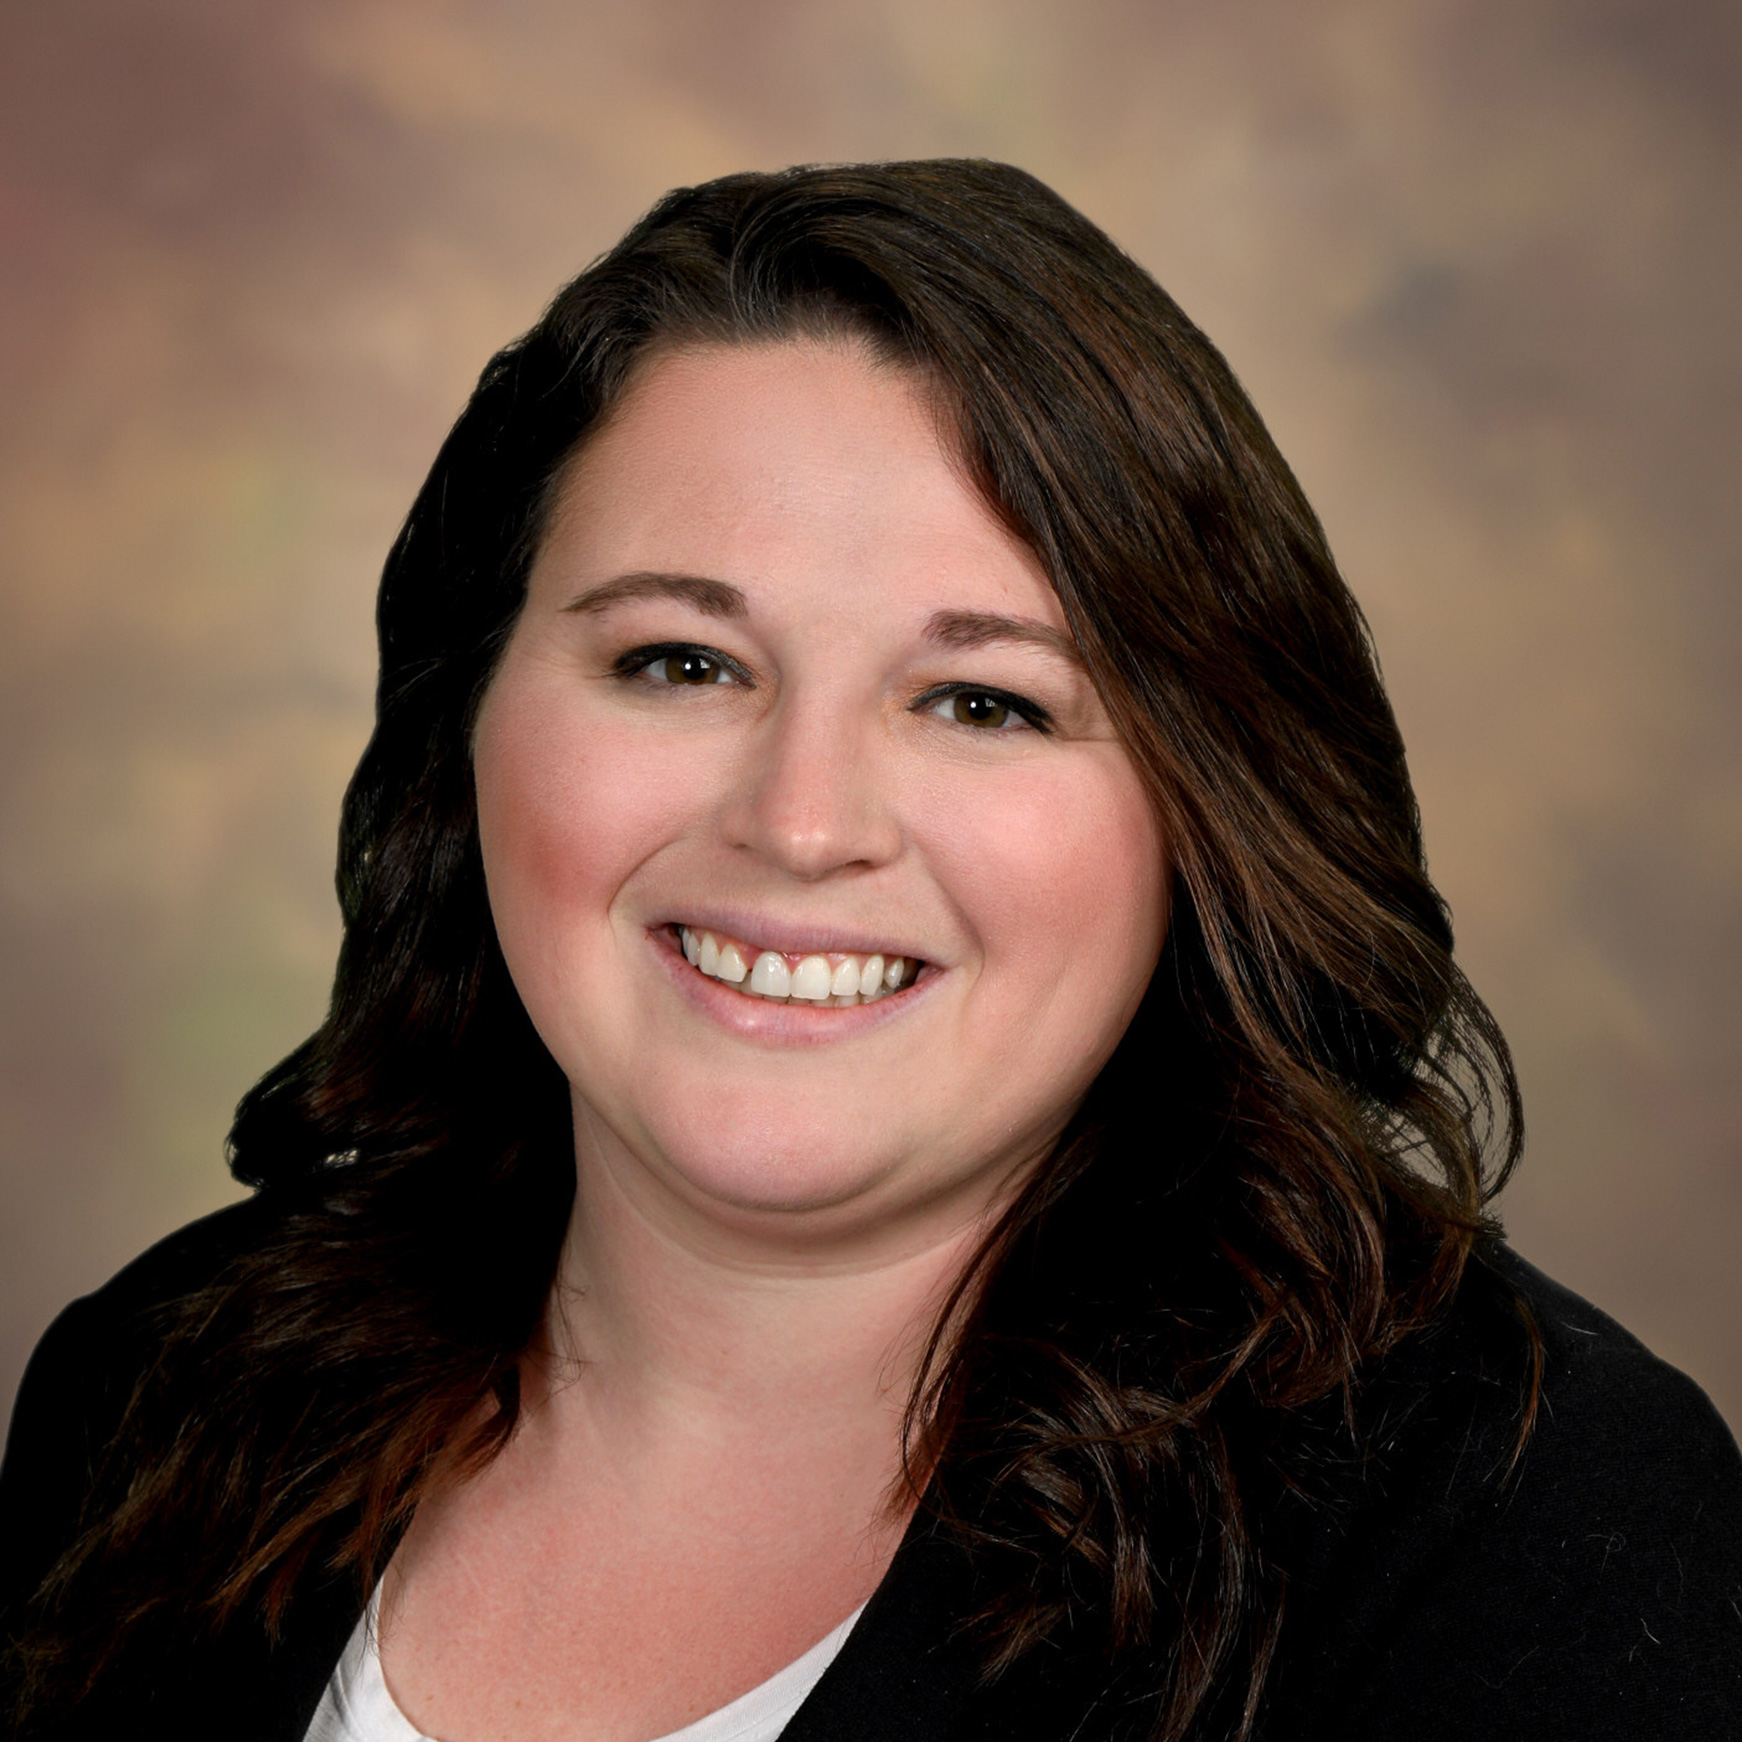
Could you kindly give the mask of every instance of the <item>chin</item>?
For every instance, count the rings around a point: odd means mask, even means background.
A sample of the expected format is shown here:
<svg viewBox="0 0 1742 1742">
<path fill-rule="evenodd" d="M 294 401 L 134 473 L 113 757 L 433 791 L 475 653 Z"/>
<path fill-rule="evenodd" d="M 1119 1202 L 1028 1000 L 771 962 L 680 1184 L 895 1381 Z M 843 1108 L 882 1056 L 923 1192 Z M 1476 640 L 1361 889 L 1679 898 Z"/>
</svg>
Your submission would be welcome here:
<svg viewBox="0 0 1742 1742">
<path fill-rule="evenodd" d="M 899 1167 L 899 1152 L 880 1142 L 874 1149 L 858 1134 L 755 1130 L 739 1125 L 727 1135 L 714 1124 L 704 1130 L 666 1128 L 653 1133 L 657 1148 L 667 1165 L 696 1198 L 727 1213 L 823 1211 L 843 1205 L 870 1194 Z"/>
<path fill-rule="evenodd" d="M 904 1160 L 924 1139 L 907 1119 L 876 1116 L 888 1097 L 852 1091 L 831 1073 L 821 1082 L 811 1070 L 760 1071 L 719 1069 L 651 1046 L 631 1049 L 644 1059 L 637 1079 L 625 1068 L 571 1075 L 578 1133 L 591 1129 L 628 1163 L 664 1179 L 701 1211 L 715 1205 L 723 1212 L 821 1210 L 859 1196 L 904 1169 Z"/>
</svg>

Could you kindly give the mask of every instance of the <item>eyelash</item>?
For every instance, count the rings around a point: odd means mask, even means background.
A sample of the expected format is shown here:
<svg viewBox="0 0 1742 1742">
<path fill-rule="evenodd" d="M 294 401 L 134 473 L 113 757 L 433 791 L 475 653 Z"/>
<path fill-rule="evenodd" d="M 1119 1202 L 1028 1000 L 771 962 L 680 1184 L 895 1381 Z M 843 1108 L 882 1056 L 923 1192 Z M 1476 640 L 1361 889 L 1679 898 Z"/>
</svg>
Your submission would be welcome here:
<svg viewBox="0 0 1742 1742">
<path fill-rule="evenodd" d="M 926 708 L 934 710 L 939 703 L 964 697 L 989 700 L 1002 705 L 1029 727 L 1043 734 L 1050 734 L 1053 729 L 1053 720 L 1047 710 L 1021 696 L 998 688 L 963 682 L 935 686 L 925 692 L 910 705 L 916 710 Z M 1007 729 L 1002 727 L 964 727 L 990 735 L 995 735 Z"/>
<path fill-rule="evenodd" d="M 691 643 L 661 643 L 640 646 L 626 651 L 612 663 L 613 675 L 625 679 L 633 679 L 646 673 L 650 667 L 663 660 L 698 655 L 713 662 L 730 675 L 738 684 L 751 685 L 753 680 L 748 672 L 735 661 L 713 648 Z M 670 683 L 667 687 L 689 687 Z M 695 685 L 699 688 L 711 685 Z"/>
<path fill-rule="evenodd" d="M 1043 734 L 1050 734 L 1055 727 L 1051 716 L 1045 708 L 1017 694 L 994 687 L 959 681 L 931 687 L 909 704 L 913 711 L 934 710 L 941 703 L 963 697 L 987 699 L 1003 706 L 1027 726 Z M 651 667 L 663 660 L 695 654 L 714 662 L 737 683 L 753 687 L 754 679 L 741 665 L 716 649 L 693 643 L 661 643 L 640 646 L 626 651 L 613 662 L 613 675 L 629 681 L 645 675 Z M 998 736 L 1006 727 L 964 727 L 966 729 Z M 668 683 L 665 687 L 688 687 Z M 695 688 L 715 686 L 699 684 Z"/>
</svg>

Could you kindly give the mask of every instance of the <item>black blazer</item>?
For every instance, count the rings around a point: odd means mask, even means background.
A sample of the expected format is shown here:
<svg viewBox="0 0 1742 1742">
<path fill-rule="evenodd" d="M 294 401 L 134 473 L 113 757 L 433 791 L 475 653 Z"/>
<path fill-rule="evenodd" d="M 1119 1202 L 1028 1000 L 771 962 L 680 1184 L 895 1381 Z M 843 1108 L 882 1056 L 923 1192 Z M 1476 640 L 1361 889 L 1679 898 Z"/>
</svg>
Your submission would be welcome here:
<svg viewBox="0 0 1742 1742">
<path fill-rule="evenodd" d="M 1351 1462 L 1341 1490 L 1306 1510 L 1284 1532 L 1290 1597 L 1260 1729 L 1267 1742 L 1620 1742 L 1738 1742 L 1742 1737 L 1742 1457 L 1703 1392 L 1595 1309 L 1501 1247 L 1472 1270 L 1445 1325 L 1403 1348 L 1363 1392 L 1371 1454 Z M 790 1742 L 1106 1742 L 1143 1735 L 1145 1716 L 1095 1675 L 1042 1648 L 988 1688 L 957 1622 L 974 1602 L 974 1565 L 922 1510 L 847 1644 L 784 1733 Z M 267 1213 L 257 1199 L 191 1225 L 64 1312 L 40 1341 L 18 1396 L 0 1479 L 0 1625 L 15 1627 L 32 1590 L 70 1539 L 88 1478 L 151 1345 L 143 1309 L 210 1276 Z M 314 1584 L 295 1600 L 276 1645 L 248 1628 L 168 1650 L 81 1714 L 75 1733 L 299 1742 L 361 1607 L 353 1583 Z M 1514 1432 L 1519 1391 L 1516 1324 L 1501 1299 L 1509 1283 L 1534 1311 L 1547 1351 L 1543 1410 L 1514 1482 L 1498 1479 Z"/>
</svg>

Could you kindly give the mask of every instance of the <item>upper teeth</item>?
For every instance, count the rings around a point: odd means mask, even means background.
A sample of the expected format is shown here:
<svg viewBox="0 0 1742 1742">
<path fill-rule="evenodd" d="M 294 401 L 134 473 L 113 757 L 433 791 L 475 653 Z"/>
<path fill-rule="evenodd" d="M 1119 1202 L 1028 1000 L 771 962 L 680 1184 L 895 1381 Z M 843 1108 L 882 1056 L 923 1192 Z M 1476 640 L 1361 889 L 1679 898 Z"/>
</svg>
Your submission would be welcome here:
<svg viewBox="0 0 1742 1742">
<path fill-rule="evenodd" d="M 917 966 L 907 958 L 876 953 L 863 956 L 851 953 L 810 954 L 794 959 L 774 951 L 757 952 L 747 966 L 747 949 L 730 940 L 722 941 L 711 932 L 679 927 L 684 955 L 702 974 L 731 983 L 746 992 L 765 998 L 844 1006 L 875 1000 L 911 981 Z"/>
</svg>

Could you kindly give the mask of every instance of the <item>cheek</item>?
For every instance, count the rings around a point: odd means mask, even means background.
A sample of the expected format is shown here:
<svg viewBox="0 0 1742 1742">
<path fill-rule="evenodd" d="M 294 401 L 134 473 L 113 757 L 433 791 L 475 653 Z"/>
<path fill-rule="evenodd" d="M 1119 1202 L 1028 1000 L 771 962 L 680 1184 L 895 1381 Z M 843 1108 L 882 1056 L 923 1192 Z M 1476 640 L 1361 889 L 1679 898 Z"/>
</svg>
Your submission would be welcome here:
<svg viewBox="0 0 1742 1742">
<path fill-rule="evenodd" d="M 515 945 L 533 933 L 580 916 L 592 887 L 608 869 L 598 862 L 597 847 L 620 839 L 605 811 L 609 786 L 586 755 L 568 755 L 550 734 L 526 730 L 526 722 L 512 716 L 492 720 L 490 732 L 480 734 L 475 761 L 481 847 L 493 916 L 518 977 Z"/>
<path fill-rule="evenodd" d="M 588 958 L 562 949 L 563 941 L 608 927 L 612 902 L 628 876 L 673 834 L 681 808 L 685 760 L 657 741 L 523 686 L 490 700 L 481 716 L 474 755 L 481 846 L 493 916 L 517 981 L 535 962 L 559 956 L 574 969 Z"/>
<path fill-rule="evenodd" d="M 1152 974 L 1167 924 L 1169 873 L 1164 837 L 1138 776 L 1122 752 L 1109 746 L 1044 780 L 1013 780 L 1005 787 L 956 804 L 937 836 L 949 861 L 952 890 L 981 943 L 988 974 L 1025 981 L 1020 990 L 1034 1013 L 1053 1007 L 1088 1034 L 1123 1029 Z"/>
</svg>

